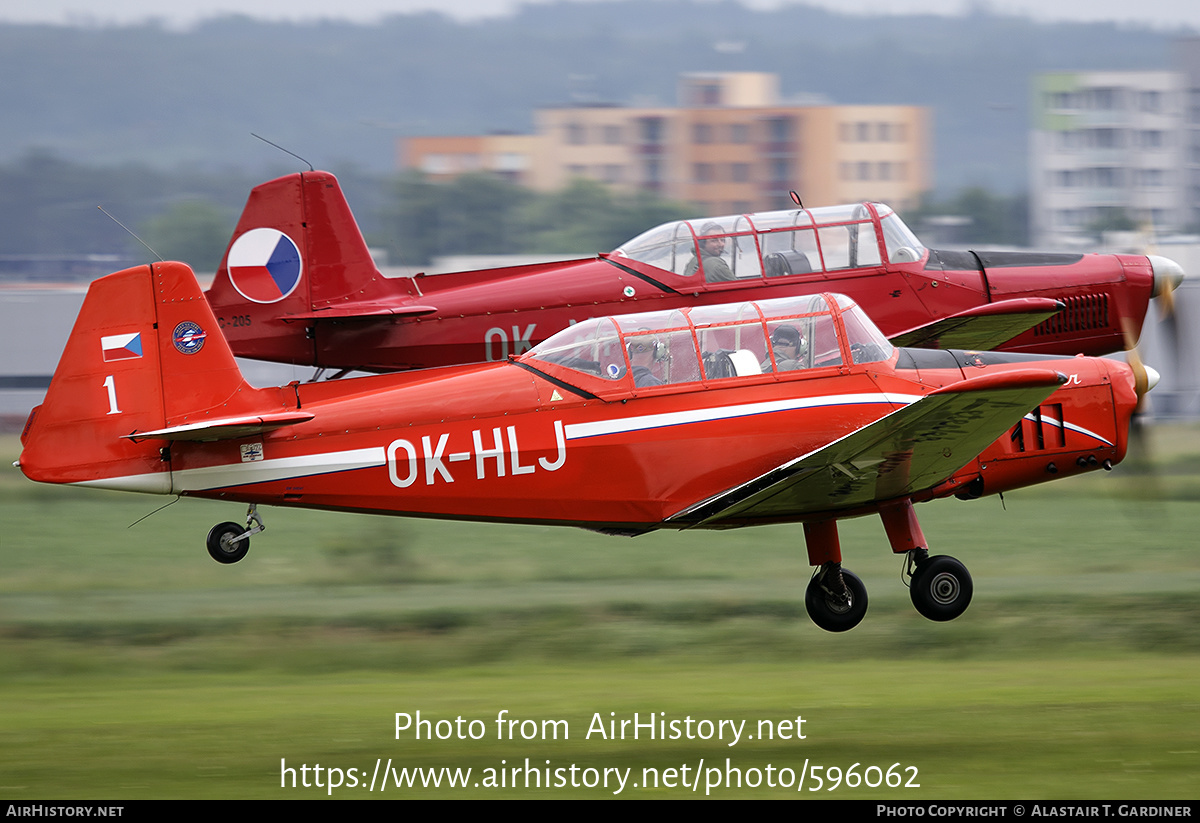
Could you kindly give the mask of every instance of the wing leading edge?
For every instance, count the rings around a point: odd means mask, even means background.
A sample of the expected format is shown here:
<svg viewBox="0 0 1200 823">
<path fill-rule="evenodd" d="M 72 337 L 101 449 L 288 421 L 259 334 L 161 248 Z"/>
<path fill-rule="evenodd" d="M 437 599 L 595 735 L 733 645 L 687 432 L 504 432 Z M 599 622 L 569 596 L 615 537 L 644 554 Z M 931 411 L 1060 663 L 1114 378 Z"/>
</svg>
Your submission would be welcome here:
<svg viewBox="0 0 1200 823">
<path fill-rule="evenodd" d="M 984 351 L 996 349 L 1061 311 L 1065 307 L 1061 301 L 1048 298 L 1015 298 L 981 305 L 892 336 L 889 341 L 897 347 L 920 348 L 965 349 Z"/>
<path fill-rule="evenodd" d="M 940 389 L 824 447 L 783 464 L 750 481 L 671 516 L 666 523 L 690 527 L 719 528 L 847 510 L 908 495 L 936 486 L 972 459 L 1056 390 L 1066 377 L 1049 369 L 1024 369 L 975 378 Z"/>
</svg>

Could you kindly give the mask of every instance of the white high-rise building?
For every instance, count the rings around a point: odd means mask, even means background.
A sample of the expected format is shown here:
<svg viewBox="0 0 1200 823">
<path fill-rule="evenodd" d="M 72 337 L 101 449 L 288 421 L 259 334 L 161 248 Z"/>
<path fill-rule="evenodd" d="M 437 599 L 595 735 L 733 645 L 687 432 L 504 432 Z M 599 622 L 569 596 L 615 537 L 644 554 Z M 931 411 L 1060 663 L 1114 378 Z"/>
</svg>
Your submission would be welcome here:
<svg viewBox="0 0 1200 823">
<path fill-rule="evenodd" d="M 1186 88 L 1184 74 L 1168 71 L 1049 72 L 1035 76 L 1031 149 L 1031 215 L 1034 244 L 1041 248 L 1070 246 L 1082 242 L 1092 243 L 1097 232 L 1109 228 L 1152 226 L 1158 233 L 1178 231 L 1190 222 L 1185 206 L 1186 183 L 1184 173 Z"/>
</svg>

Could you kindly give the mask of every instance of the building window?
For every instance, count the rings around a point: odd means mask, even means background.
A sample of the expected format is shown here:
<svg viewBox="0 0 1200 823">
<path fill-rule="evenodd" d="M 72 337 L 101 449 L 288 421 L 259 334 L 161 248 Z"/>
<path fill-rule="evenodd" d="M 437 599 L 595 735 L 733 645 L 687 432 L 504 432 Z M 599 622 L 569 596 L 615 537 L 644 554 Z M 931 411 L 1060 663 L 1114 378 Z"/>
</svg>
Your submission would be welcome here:
<svg viewBox="0 0 1200 823">
<path fill-rule="evenodd" d="M 693 125 L 693 142 L 697 144 L 708 144 L 713 142 L 713 130 L 711 125 L 707 123 L 697 123 Z"/>
<path fill-rule="evenodd" d="M 1139 133 L 1139 143 L 1142 148 L 1149 149 L 1159 149 L 1164 147 L 1165 143 L 1164 136 L 1164 132 L 1160 130 L 1144 130 Z"/>
<path fill-rule="evenodd" d="M 750 142 L 749 125 L 744 123 L 735 123 L 730 125 L 730 142 L 734 144 L 746 144 Z"/>
<path fill-rule="evenodd" d="M 750 181 L 751 168 L 749 163 L 732 163 L 730 169 L 730 179 L 736 183 L 746 183 Z"/>
<path fill-rule="evenodd" d="M 571 145 L 585 145 L 587 141 L 586 127 L 579 123 L 569 123 L 565 125 L 567 143 Z"/>
<path fill-rule="evenodd" d="M 708 163 L 696 163 L 693 167 L 693 179 L 695 183 L 709 183 L 713 181 L 714 177 L 713 165 Z"/>
<path fill-rule="evenodd" d="M 616 184 L 621 182 L 623 177 L 623 167 L 618 164 L 604 164 L 598 168 L 598 175 L 601 181 L 607 184 Z"/>
<path fill-rule="evenodd" d="M 870 139 L 870 128 L 871 124 L 866 122 L 860 122 L 855 125 L 856 140 L 859 142 L 868 142 Z"/>
<path fill-rule="evenodd" d="M 655 144 L 663 142 L 664 132 L 664 120 L 660 117 L 646 117 L 639 120 L 639 133 L 641 142 L 646 143 Z"/>
<path fill-rule="evenodd" d="M 891 125 L 889 123 L 881 122 L 876 124 L 876 137 L 879 142 L 890 142 Z"/>
<path fill-rule="evenodd" d="M 784 143 L 790 141 L 792 127 L 790 118 L 782 118 L 771 118 L 766 121 L 767 135 L 768 142 L 775 143 Z"/>
<path fill-rule="evenodd" d="M 619 145 L 622 141 L 622 131 L 620 125 L 606 125 L 602 127 L 602 139 L 605 144 L 610 145 Z"/>
</svg>

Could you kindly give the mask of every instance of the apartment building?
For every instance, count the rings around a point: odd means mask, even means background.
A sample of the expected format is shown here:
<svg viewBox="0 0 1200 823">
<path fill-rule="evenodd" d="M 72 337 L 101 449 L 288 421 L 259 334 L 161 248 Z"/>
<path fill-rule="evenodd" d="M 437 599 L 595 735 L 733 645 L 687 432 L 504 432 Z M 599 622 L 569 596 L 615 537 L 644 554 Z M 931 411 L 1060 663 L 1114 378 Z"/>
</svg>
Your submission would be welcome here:
<svg viewBox="0 0 1200 823">
<path fill-rule="evenodd" d="M 1121 217 L 1140 225 L 1150 225 L 1159 233 L 1177 231 L 1190 222 L 1185 205 L 1186 182 L 1182 174 L 1185 146 L 1185 91 L 1183 74 L 1171 71 L 1050 72 L 1035 77 L 1032 107 L 1034 128 L 1031 134 L 1031 216 L 1035 246 L 1062 246 L 1090 240 L 1100 226 L 1115 225 Z"/>
<path fill-rule="evenodd" d="M 555 190 L 575 178 L 587 178 L 624 191 L 645 190 L 666 198 L 692 203 L 709 215 L 769 210 L 791 205 L 789 191 L 796 190 L 806 205 L 818 206 L 863 200 L 880 200 L 901 208 L 912 206 L 932 184 L 930 153 L 930 113 L 925 107 L 894 105 L 837 106 L 817 101 L 782 101 L 774 74 L 739 72 L 735 73 L 691 73 L 680 76 L 677 107 L 563 106 L 535 111 L 535 135 L 412 138 L 402 141 L 401 167 L 419 169 L 434 179 L 471 170 L 498 173 L 537 190 Z"/>
</svg>

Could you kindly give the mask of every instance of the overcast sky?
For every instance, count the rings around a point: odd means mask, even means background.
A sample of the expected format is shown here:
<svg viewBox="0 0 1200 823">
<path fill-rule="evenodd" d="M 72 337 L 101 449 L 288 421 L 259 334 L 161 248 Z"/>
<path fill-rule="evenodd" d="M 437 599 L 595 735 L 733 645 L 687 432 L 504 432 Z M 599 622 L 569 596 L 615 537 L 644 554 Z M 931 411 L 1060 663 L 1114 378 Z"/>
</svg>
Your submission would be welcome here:
<svg viewBox="0 0 1200 823">
<path fill-rule="evenodd" d="M 335 0 L 174 0 L 166 4 L 158 0 L 3 0 L 0 4 L 0 20 L 8 22 L 37 22 L 87 24 L 131 23 L 150 18 L 158 18 L 180 28 L 198 20 L 226 13 L 242 13 L 269 19 L 309 20 L 329 17 L 367 23 L 386 14 L 434 9 L 465 19 L 501 15 L 517 7 L 521 0 Z M 983 6 L 1001 12 L 1031 15 L 1040 20 L 1113 20 L 1173 28 L 1186 24 L 1200 31 L 1200 0 L 807 0 L 808 5 L 820 5 L 847 12 L 902 14 L 916 12 L 956 14 L 969 6 Z M 763 9 L 798 3 L 798 0 L 742 0 L 747 5 Z"/>
</svg>

